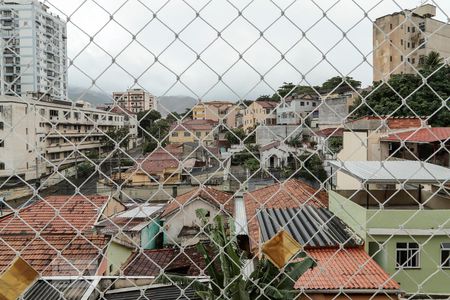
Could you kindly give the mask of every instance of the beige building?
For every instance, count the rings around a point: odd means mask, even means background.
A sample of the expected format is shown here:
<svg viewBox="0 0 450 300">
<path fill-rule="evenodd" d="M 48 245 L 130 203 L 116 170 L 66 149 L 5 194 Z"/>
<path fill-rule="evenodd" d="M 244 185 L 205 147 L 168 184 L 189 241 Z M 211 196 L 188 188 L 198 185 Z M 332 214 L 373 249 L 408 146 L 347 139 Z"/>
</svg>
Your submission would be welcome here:
<svg viewBox="0 0 450 300">
<path fill-rule="evenodd" d="M 441 57 L 446 58 L 450 57 L 450 25 L 446 23 L 432 18 L 436 15 L 436 7 L 430 4 L 425 4 L 414 9 L 398 12 L 378 18 L 373 25 L 373 81 L 379 81 L 384 78 L 388 79 L 391 74 L 414 73 L 418 67 L 422 58 L 427 55 L 432 51 L 440 53 Z"/>
<path fill-rule="evenodd" d="M 18 177 L 26 181 L 57 173 L 54 170 L 55 165 L 61 173 L 67 168 L 85 160 L 81 154 L 104 152 L 104 144 L 102 140 L 106 132 L 125 126 L 124 116 L 88 107 L 86 104 L 66 101 L 36 100 L 29 98 L 5 96 L 0 96 L 0 181 L 8 179 L 11 175 L 17 175 L 12 179 L 20 183 Z M 81 153 L 74 152 L 75 148 Z"/>
<path fill-rule="evenodd" d="M 157 100 L 155 96 L 148 92 L 142 89 L 129 89 L 125 92 L 113 92 L 113 98 L 116 104 L 128 110 L 133 113 L 138 113 L 144 111 L 153 110 L 151 109 L 158 110 L 157 104 Z"/>
<path fill-rule="evenodd" d="M 170 129 L 169 142 L 177 144 L 190 143 L 196 143 L 201 142 L 207 145 L 211 145 L 215 140 L 217 136 L 218 130 L 217 125 L 214 121 L 208 120 L 194 120 L 190 119 L 185 121 L 180 124 L 173 124 Z"/>
<path fill-rule="evenodd" d="M 276 108 L 279 103 L 274 101 L 255 101 L 245 109 L 243 117 L 243 128 L 245 132 L 247 132 L 252 129 L 258 125 L 262 124 L 267 125 L 276 125 L 277 121 Z"/>
<path fill-rule="evenodd" d="M 239 112 L 239 107 L 236 103 L 225 101 L 212 101 L 208 102 L 203 102 L 199 103 L 193 107 L 193 120 L 211 120 L 218 123 L 221 119 L 223 122 L 228 128 L 232 129 L 237 127 L 237 115 Z"/>
<path fill-rule="evenodd" d="M 388 134 L 403 132 L 415 128 L 420 128 L 423 124 L 423 120 L 415 117 L 390 117 L 383 119 L 376 117 L 368 116 L 346 123 L 343 134 L 343 145 L 342 149 L 337 155 L 338 161 L 380 161 L 386 159 L 389 155 L 389 149 L 379 141 Z M 339 171 L 336 175 L 336 180 L 335 184 L 338 189 L 356 190 L 361 188 L 360 182 L 348 175 Z M 386 121 L 386 125 L 382 124 Z"/>
</svg>

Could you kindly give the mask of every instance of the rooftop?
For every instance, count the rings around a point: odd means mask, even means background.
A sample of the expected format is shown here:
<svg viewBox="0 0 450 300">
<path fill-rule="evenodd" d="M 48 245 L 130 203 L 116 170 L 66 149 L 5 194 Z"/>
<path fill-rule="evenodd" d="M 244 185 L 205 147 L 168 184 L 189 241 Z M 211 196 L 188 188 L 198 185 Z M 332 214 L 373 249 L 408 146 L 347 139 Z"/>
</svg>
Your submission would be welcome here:
<svg viewBox="0 0 450 300">
<path fill-rule="evenodd" d="M 295 284 L 296 289 L 304 288 L 308 290 L 314 290 L 321 291 L 326 290 L 338 292 L 342 289 L 346 292 L 366 290 L 380 290 L 380 293 L 385 293 L 387 289 L 395 292 L 399 292 L 400 288 L 399 284 L 392 279 L 362 248 L 348 248 L 344 249 L 334 248 L 328 248 L 324 249 L 315 249 L 307 250 L 308 255 L 312 257 L 317 262 L 317 266 L 303 274 Z"/>
<path fill-rule="evenodd" d="M 338 247 L 342 245 L 355 247 L 362 245 L 362 240 L 357 236 L 353 232 L 346 224 L 327 209 L 322 207 L 320 208 L 308 205 L 301 208 L 271 209 L 263 209 L 258 212 L 258 223 L 261 231 L 262 241 L 265 242 L 269 240 L 278 233 L 280 229 L 285 229 L 296 240 L 303 246 L 314 247 Z"/>
<path fill-rule="evenodd" d="M 421 128 L 417 130 L 413 130 L 405 132 L 391 134 L 386 137 L 382 138 L 382 141 L 399 142 L 404 141 L 402 142 L 417 143 L 427 143 L 438 142 L 442 141 L 445 142 L 449 141 L 450 137 L 450 127 L 432 127 L 428 128 Z"/>
<path fill-rule="evenodd" d="M 331 165 L 338 170 L 343 172 L 365 183 L 412 183 L 440 183 L 450 181 L 450 169 L 441 166 L 419 161 L 346 161 L 342 162 L 338 161 L 330 161 Z"/>
<path fill-rule="evenodd" d="M 234 204 L 233 199 L 233 195 L 225 192 L 220 191 L 210 187 L 205 186 L 201 187 L 198 187 L 184 194 L 180 195 L 167 204 L 164 210 L 161 215 L 162 218 L 180 209 L 191 201 L 195 199 L 199 198 L 212 204 L 216 206 L 223 206 L 225 210 L 231 214 L 233 211 L 233 206 Z"/>
<path fill-rule="evenodd" d="M 137 252 L 131 255 L 127 262 L 124 265 L 124 276 L 159 276 L 162 270 L 167 273 L 174 273 L 192 276 L 197 276 L 206 268 L 204 259 L 202 254 L 198 252 L 196 246 L 186 247 L 183 252 L 176 248 L 170 248 L 151 250 L 145 250 L 141 253 Z"/>
<path fill-rule="evenodd" d="M 201 131 L 203 130 L 212 131 L 214 128 L 216 124 L 217 123 L 211 120 L 196 120 L 188 119 L 190 120 L 185 120 L 180 124 L 173 124 L 170 129 L 172 131 L 183 131 L 187 130 L 192 131 L 197 131 L 197 130 Z"/>
<path fill-rule="evenodd" d="M 260 235 L 260 230 L 257 217 L 259 210 L 266 209 L 277 209 L 298 208 L 303 206 L 306 204 L 317 207 L 326 207 L 328 204 L 328 196 L 326 192 L 317 190 L 303 181 L 295 179 L 291 179 L 281 183 L 275 184 L 250 192 L 244 194 L 245 209 L 248 222 L 248 231 L 252 249 L 262 242 L 262 238 Z"/>
<path fill-rule="evenodd" d="M 42 234 L 51 234 L 74 233 L 78 231 L 85 232 L 92 230 L 104 207 L 109 200 L 109 196 L 50 196 L 40 200 L 18 211 L 18 215 L 11 214 L 0 218 L 0 236 L 8 235 L 27 234 L 34 234 L 37 230 Z"/>
</svg>

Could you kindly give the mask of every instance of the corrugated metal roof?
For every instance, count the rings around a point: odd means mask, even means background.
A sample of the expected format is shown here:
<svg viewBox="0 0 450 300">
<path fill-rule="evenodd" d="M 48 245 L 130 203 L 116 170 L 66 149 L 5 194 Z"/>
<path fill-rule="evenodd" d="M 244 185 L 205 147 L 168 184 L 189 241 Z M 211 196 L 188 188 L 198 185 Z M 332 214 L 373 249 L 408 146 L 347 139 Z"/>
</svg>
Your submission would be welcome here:
<svg viewBox="0 0 450 300">
<path fill-rule="evenodd" d="M 398 183 L 402 182 L 415 183 L 436 183 L 445 182 L 450 180 L 450 169 L 448 168 L 420 161 L 342 161 L 332 161 L 330 162 L 333 167 L 333 171 L 339 170 L 355 178 L 368 183 Z"/>
<path fill-rule="evenodd" d="M 200 299 L 192 288 L 188 288 L 183 290 L 177 286 L 173 286 L 150 287 L 145 287 L 137 288 L 133 290 L 125 289 L 123 292 L 119 291 L 110 291 L 105 294 L 104 299 L 109 300 L 196 300 Z"/>
<path fill-rule="evenodd" d="M 92 281 L 79 279 L 80 280 L 43 280 L 41 279 L 36 282 L 19 300 L 43 300 L 41 299 L 49 300 L 77 300 L 81 299 L 88 289 Z"/>
<path fill-rule="evenodd" d="M 261 237 L 264 242 L 272 238 L 282 227 L 287 231 L 302 245 L 312 247 L 338 247 L 342 244 L 349 246 L 356 246 L 362 244 L 362 240 L 355 236 L 351 237 L 353 233 L 349 227 L 331 212 L 325 208 L 318 208 L 310 205 L 307 205 L 301 208 L 266 209 L 258 211 L 258 220 L 261 233 Z"/>
</svg>

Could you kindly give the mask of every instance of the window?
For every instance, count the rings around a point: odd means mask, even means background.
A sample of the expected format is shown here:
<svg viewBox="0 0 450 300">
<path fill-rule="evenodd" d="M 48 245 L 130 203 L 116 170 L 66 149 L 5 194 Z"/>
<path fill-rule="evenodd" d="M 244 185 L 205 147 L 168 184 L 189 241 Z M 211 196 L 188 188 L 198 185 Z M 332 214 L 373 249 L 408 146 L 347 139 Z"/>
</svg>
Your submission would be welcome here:
<svg viewBox="0 0 450 300">
<path fill-rule="evenodd" d="M 410 32 L 410 27 L 408 25 L 407 29 L 407 32 Z"/>
<path fill-rule="evenodd" d="M 312 106 L 315 107 L 316 107 L 317 103 L 316 102 L 312 102 Z"/>
<path fill-rule="evenodd" d="M 415 42 L 412 42 L 411 45 L 412 48 L 415 48 Z"/>
<path fill-rule="evenodd" d="M 390 30 L 394 29 L 393 28 L 393 24 L 390 24 Z"/>
<path fill-rule="evenodd" d="M 392 56 L 390 56 L 390 62 L 394 61 L 393 60 Z"/>
<path fill-rule="evenodd" d="M 304 106 L 305 104 L 302 100 L 300 103 L 300 106 Z"/>
<path fill-rule="evenodd" d="M 5 163 L 1 162 L 0 163 L 0 170 L 5 170 Z"/>
<path fill-rule="evenodd" d="M 4 130 L 4 123 L 2 122 L 0 122 L 0 130 Z"/>
<path fill-rule="evenodd" d="M 403 61 L 403 56 L 402 57 L 401 55 L 400 60 Z"/>
<path fill-rule="evenodd" d="M 419 244 L 412 242 L 407 242 L 405 243 L 397 243 L 396 248 L 396 268 L 420 268 L 420 253 Z"/>
<path fill-rule="evenodd" d="M 0 148 L 3 148 L 4 146 L 4 140 L 0 140 Z"/>
<path fill-rule="evenodd" d="M 403 39 L 400 40 L 401 45 L 403 45 Z"/>
<path fill-rule="evenodd" d="M 441 267 L 444 268 L 450 268 L 450 243 L 441 243 L 440 247 L 441 249 Z"/>
<path fill-rule="evenodd" d="M 190 137 L 191 136 L 190 132 L 184 132 L 184 137 Z"/>
<path fill-rule="evenodd" d="M 410 48 L 410 42 L 407 43 L 407 48 Z"/>
<path fill-rule="evenodd" d="M 196 137 L 200 138 L 201 136 L 201 132 L 196 132 Z"/>
<path fill-rule="evenodd" d="M 415 33 L 415 27 L 412 27 L 412 32 Z"/>
<path fill-rule="evenodd" d="M 172 137 L 178 137 L 178 132 L 173 132 L 172 135 Z"/>
</svg>

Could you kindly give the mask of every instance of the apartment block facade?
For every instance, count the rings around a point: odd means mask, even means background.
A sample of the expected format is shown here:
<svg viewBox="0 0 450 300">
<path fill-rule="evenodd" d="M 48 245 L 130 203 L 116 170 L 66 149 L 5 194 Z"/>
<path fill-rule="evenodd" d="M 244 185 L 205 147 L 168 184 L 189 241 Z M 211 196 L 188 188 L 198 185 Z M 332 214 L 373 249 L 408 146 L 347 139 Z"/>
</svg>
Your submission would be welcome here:
<svg viewBox="0 0 450 300">
<path fill-rule="evenodd" d="M 137 113 L 150 110 L 158 110 L 157 104 L 157 100 L 155 96 L 148 92 L 142 89 L 129 89 L 125 92 L 114 92 L 113 95 L 114 103 L 128 110 L 133 113 Z"/>
<path fill-rule="evenodd" d="M 316 114 L 318 115 L 318 107 L 320 103 L 320 99 L 316 96 L 306 95 L 299 95 L 286 100 L 286 102 L 281 104 L 277 109 L 277 125 L 292 125 L 301 124 L 301 119 L 307 116 L 312 112 L 317 112 Z M 311 114 L 311 117 L 314 117 L 314 114 Z"/>
<path fill-rule="evenodd" d="M 19 176 L 24 181 L 33 180 L 54 173 L 55 166 L 61 171 L 85 159 L 83 155 L 94 152 L 101 154 L 104 150 L 104 144 L 102 140 L 108 131 L 125 126 L 125 119 L 123 115 L 99 110 L 89 107 L 84 104 L 65 101 L 47 100 L 35 100 L 28 97 L 26 102 L 22 97 L 0 96 L 0 181 L 8 180 L 11 175 L 16 182 Z"/>
<path fill-rule="evenodd" d="M 196 104 L 193 108 L 193 120 L 211 120 L 215 122 L 219 122 L 221 120 L 229 129 L 237 127 L 237 116 L 240 110 L 239 106 L 235 103 L 227 101 L 212 101 L 208 102 L 203 102 Z"/>
<path fill-rule="evenodd" d="M 384 78 L 388 79 L 393 74 L 406 74 L 415 73 L 420 64 L 421 60 L 432 51 L 436 51 L 444 58 L 450 57 L 450 25 L 446 23 L 433 18 L 436 14 L 436 6 L 429 4 L 425 4 L 414 9 L 398 12 L 378 18 L 374 23 L 373 28 L 373 81 L 379 81 Z"/>
<path fill-rule="evenodd" d="M 1 95 L 20 96 L 26 96 L 29 92 L 46 94 L 55 99 L 62 100 L 67 99 L 67 43 L 66 22 L 49 12 L 46 5 L 36 0 L 21 0 L 9 1 L 1 0 L 0 5 L 0 32 L 1 38 L 0 61 L 0 74 L 2 82 L 0 89 Z"/>
<path fill-rule="evenodd" d="M 280 103 L 273 101 L 254 101 L 244 110 L 243 119 L 243 128 L 245 132 L 249 132 L 258 125 L 276 125 L 277 120 L 276 111 L 277 107 Z"/>
</svg>

